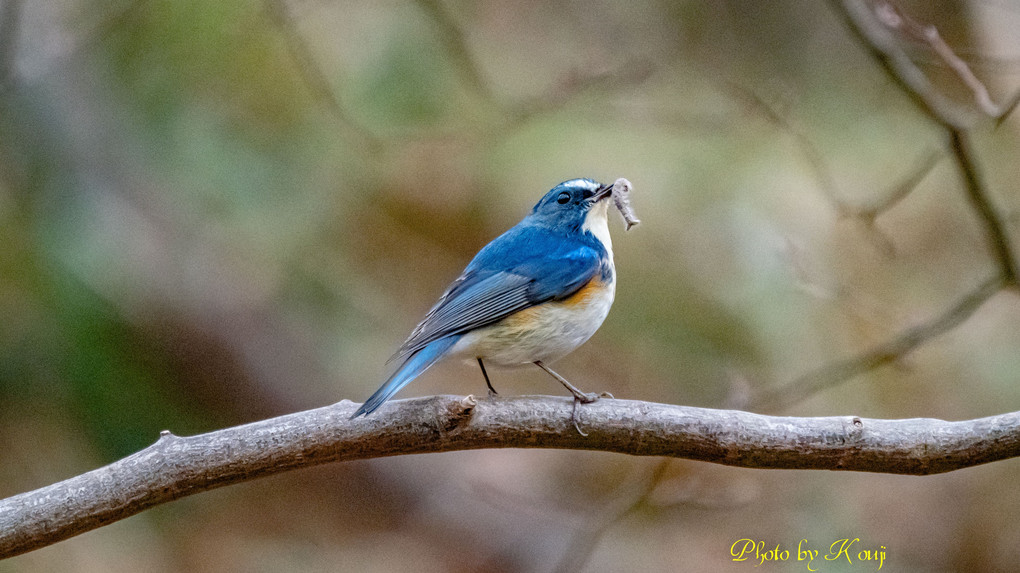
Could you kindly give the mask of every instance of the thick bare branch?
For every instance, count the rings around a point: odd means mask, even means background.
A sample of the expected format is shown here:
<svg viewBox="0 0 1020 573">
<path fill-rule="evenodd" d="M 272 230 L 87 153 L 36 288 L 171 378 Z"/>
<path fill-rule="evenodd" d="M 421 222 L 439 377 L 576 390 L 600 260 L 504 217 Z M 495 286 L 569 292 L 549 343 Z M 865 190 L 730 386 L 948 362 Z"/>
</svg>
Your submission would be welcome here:
<svg viewBox="0 0 1020 573">
<path fill-rule="evenodd" d="M 165 431 L 154 445 L 112 464 L 62 482 L 0 501 L 0 557 L 9 557 L 65 539 L 175 499 L 222 486 L 323 463 L 399 455 L 490 448 L 560 448 L 606 451 L 635 455 L 668 456 L 753 468 L 848 470 L 922 475 L 940 473 L 1020 455 L 1020 412 L 961 422 L 926 419 L 876 420 L 847 416 L 816 418 L 773 417 L 739 411 L 715 410 L 607 398 L 582 407 L 581 424 L 589 436 L 580 436 L 571 420 L 572 403 L 569 399 L 537 396 L 476 401 L 473 397 L 439 396 L 391 402 L 370 418 L 349 421 L 357 404 L 347 402 L 191 437 L 179 437 Z"/>
</svg>

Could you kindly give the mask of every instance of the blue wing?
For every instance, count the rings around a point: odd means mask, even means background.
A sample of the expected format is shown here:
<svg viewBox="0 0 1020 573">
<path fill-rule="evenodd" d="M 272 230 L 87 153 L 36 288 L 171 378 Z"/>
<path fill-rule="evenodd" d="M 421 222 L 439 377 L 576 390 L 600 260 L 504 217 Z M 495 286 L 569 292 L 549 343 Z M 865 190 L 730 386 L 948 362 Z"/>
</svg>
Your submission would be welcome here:
<svg viewBox="0 0 1020 573">
<path fill-rule="evenodd" d="M 606 251 L 598 241 L 584 236 L 567 236 L 539 226 L 520 224 L 497 238 L 479 252 L 462 274 L 448 289 L 396 353 L 396 359 L 422 350 L 432 342 L 494 323 L 520 310 L 548 301 L 566 298 L 588 283 L 603 267 Z"/>
</svg>

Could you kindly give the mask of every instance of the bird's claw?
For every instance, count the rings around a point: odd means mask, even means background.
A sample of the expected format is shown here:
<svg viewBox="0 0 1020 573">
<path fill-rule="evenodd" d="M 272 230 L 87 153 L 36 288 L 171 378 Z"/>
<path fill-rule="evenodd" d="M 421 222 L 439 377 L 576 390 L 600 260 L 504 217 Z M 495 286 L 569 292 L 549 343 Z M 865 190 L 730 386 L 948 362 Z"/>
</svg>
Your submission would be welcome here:
<svg viewBox="0 0 1020 573">
<path fill-rule="evenodd" d="M 587 437 L 589 435 L 579 428 L 579 404 L 588 404 L 593 403 L 604 397 L 613 398 L 613 395 L 607 392 L 597 393 L 588 393 L 578 392 L 574 397 L 573 407 L 572 411 L 571 420 L 577 431 L 581 436 Z"/>
<path fill-rule="evenodd" d="M 582 403 L 589 403 L 595 401 L 591 400 L 586 402 L 583 401 L 581 396 L 574 396 L 573 407 L 571 418 L 572 423 L 579 434 L 584 437 L 588 437 L 588 434 L 581 430 L 579 426 L 578 409 L 578 405 Z M 589 396 L 595 396 L 596 400 L 599 396 L 592 394 L 584 395 L 586 399 Z"/>
</svg>

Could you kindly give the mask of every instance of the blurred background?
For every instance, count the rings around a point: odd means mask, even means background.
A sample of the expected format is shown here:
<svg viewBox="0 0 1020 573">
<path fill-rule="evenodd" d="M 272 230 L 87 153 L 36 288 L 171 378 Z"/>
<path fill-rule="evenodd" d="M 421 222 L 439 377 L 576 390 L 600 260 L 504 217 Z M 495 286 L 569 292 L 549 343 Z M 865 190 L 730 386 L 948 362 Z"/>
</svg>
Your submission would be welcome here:
<svg viewBox="0 0 1020 573">
<path fill-rule="evenodd" d="M 925 118 L 860 45 L 831 4 L 802 0 L 763 2 L 591 2 L 379 0 L 1 0 L 0 5 L 0 498 L 35 489 L 111 462 L 153 443 L 163 428 L 184 436 L 369 395 L 387 374 L 386 360 L 478 248 L 523 217 L 549 187 L 570 178 L 631 179 L 640 226 L 625 234 L 620 219 L 612 220 L 618 274 L 617 303 L 598 335 L 556 368 L 580 387 L 626 398 L 709 407 L 754 407 L 754 397 L 882 344 L 944 315 L 997 271 L 982 224 L 967 200 L 942 130 Z M 762 564 L 760 571 L 803 571 L 795 556 L 801 538 L 819 550 L 844 537 L 887 553 L 882 571 L 1014 571 L 1020 561 L 1020 460 L 1011 460 L 932 477 L 756 470 L 586 452 L 502 450 L 391 458 L 308 469 L 193 496 L 0 564 L 0 572 L 351 571 L 751 571 L 755 562 L 732 562 L 731 545 L 745 537 L 793 552 L 790 562 Z M 969 419 L 1020 409 L 1020 299 L 1002 292 L 983 299 L 971 316 L 888 365 L 815 390 L 779 394 L 773 414 Z M 933 24 L 1001 103 L 1020 89 L 1020 5 L 1010 0 L 900 2 L 917 21 Z M 974 123 L 973 144 L 992 200 L 1013 236 L 1018 223 L 1018 118 Z M 399 396 L 485 392 L 476 366 L 443 363 L 402 391 Z M 926 44 L 905 42 L 908 53 L 955 102 L 972 107 L 970 92 Z M 493 371 L 493 384 L 504 394 L 564 394 L 543 372 Z M 877 563 L 824 563 L 817 571 L 877 570 Z"/>
</svg>

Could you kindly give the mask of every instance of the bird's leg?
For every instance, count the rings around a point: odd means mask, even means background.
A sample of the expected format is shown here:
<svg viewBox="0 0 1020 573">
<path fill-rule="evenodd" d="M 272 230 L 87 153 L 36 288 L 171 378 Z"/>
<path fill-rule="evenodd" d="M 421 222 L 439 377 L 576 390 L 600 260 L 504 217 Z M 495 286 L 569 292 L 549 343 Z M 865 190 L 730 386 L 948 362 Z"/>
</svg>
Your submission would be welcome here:
<svg viewBox="0 0 1020 573">
<path fill-rule="evenodd" d="M 499 395 L 492 385 L 488 376 L 481 357 L 476 357 L 477 360 L 489 391 L 489 398 Z"/>
<path fill-rule="evenodd" d="M 596 401 L 601 397 L 595 393 L 585 393 L 581 391 L 560 375 L 548 367 L 541 361 L 535 361 L 534 363 L 557 380 L 581 403 L 591 403 Z"/>
<path fill-rule="evenodd" d="M 548 367 L 541 361 L 535 361 L 534 363 L 561 383 L 574 397 L 574 404 L 571 418 L 573 423 L 579 434 L 583 436 L 588 436 L 580 428 L 578 424 L 578 404 L 587 404 L 597 401 L 601 395 L 594 393 L 584 393 L 570 383 L 563 377 Z"/>
</svg>

